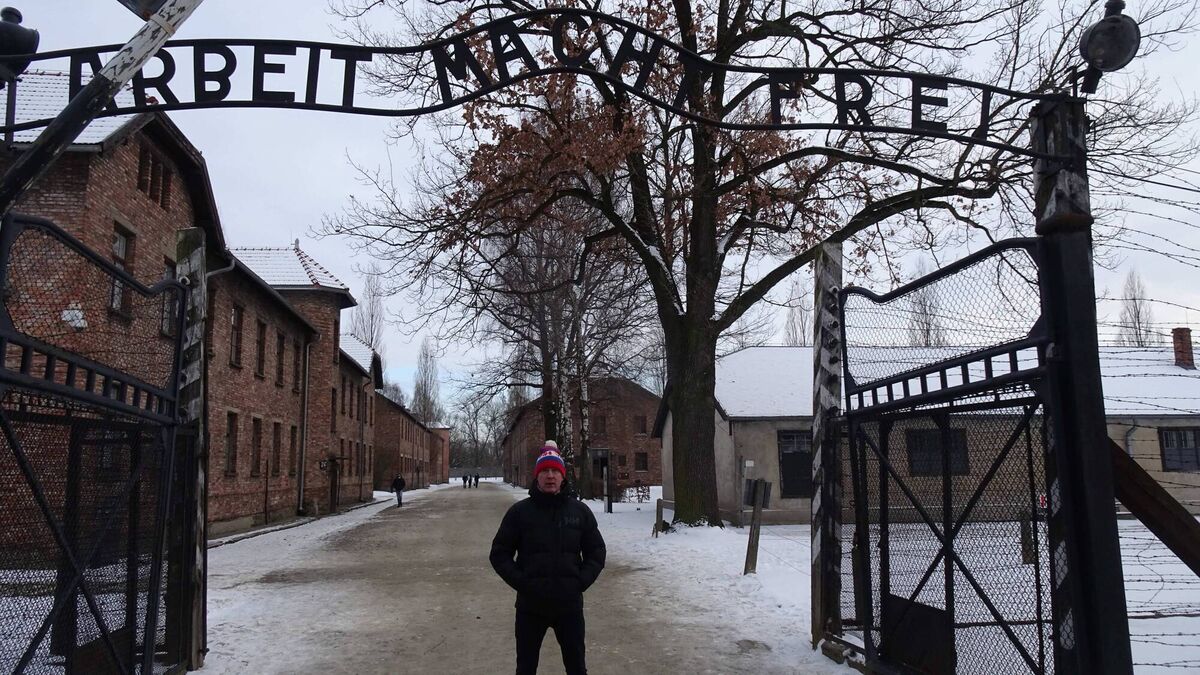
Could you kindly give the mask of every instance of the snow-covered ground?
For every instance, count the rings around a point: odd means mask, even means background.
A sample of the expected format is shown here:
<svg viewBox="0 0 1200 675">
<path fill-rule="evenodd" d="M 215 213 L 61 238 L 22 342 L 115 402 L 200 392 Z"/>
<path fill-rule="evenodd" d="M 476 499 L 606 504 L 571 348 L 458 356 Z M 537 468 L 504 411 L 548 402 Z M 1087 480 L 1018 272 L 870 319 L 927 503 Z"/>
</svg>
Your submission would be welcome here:
<svg viewBox="0 0 1200 675">
<path fill-rule="evenodd" d="M 649 503 L 617 503 L 613 514 L 605 514 L 600 500 L 588 501 L 602 528 L 613 563 L 637 569 L 639 610 L 663 622 L 684 621 L 701 635 L 730 634 L 762 673 L 851 673 L 811 650 L 809 638 L 810 570 L 810 528 L 806 525 L 763 527 L 756 575 L 742 575 L 749 529 L 685 528 L 653 539 L 651 535 L 659 489 L 653 487 Z M 323 573 L 323 547 L 339 535 L 369 522 L 392 503 L 390 493 L 377 493 L 377 504 L 211 551 L 210 626 L 212 633 L 210 664 L 215 672 L 239 672 L 236 665 L 244 653 L 285 647 L 249 637 L 244 628 L 255 623 L 254 614 L 304 617 L 302 606 L 320 605 L 332 619 L 357 610 L 364 599 L 337 584 L 312 583 Z M 1122 521 L 1121 526 L 1136 671 L 1140 673 L 1177 673 L 1200 668 L 1200 582 L 1136 521 Z M 255 587 L 272 573 L 273 561 L 305 559 L 314 576 L 305 580 L 303 597 Z M 405 507 L 446 489 L 464 489 L 455 483 L 405 493 Z M 507 490 L 515 501 L 527 493 L 492 480 L 489 488 Z"/>
</svg>

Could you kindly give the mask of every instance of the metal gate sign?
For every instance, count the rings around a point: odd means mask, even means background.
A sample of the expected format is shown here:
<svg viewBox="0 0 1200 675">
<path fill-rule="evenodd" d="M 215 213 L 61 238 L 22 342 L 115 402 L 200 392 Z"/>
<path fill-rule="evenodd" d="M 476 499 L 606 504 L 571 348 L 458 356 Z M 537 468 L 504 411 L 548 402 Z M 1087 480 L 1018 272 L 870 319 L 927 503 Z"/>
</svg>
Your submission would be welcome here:
<svg viewBox="0 0 1200 675">
<path fill-rule="evenodd" d="M 1031 155 L 1029 148 L 1011 145 L 1013 128 L 993 129 L 1000 110 L 1008 121 L 1017 107 L 1061 95 L 1027 93 L 950 77 L 895 71 L 840 68 L 759 67 L 716 63 L 629 21 L 590 10 L 550 8 L 502 17 L 432 43 L 410 47 L 368 47 L 315 42 L 248 39 L 171 40 L 132 82 L 133 105 L 110 104 L 102 115 L 225 107 L 289 108 L 400 117 L 446 110 L 532 78 L 570 72 L 629 93 L 655 106 L 718 128 L 737 130 L 848 130 L 935 137 Z M 370 96 L 358 88 L 362 70 L 386 67 L 389 61 L 401 61 L 425 75 L 427 87 L 413 87 L 416 93 L 384 98 Z M 54 60 L 70 71 L 72 95 L 80 90 L 119 44 L 43 53 L 33 59 L 44 69 Z M 696 85 L 717 75 L 740 84 L 718 114 L 709 113 L 705 104 L 689 100 Z M 2 129 L 13 132 L 47 125 L 51 119 L 39 119 Z"/>
</svg>

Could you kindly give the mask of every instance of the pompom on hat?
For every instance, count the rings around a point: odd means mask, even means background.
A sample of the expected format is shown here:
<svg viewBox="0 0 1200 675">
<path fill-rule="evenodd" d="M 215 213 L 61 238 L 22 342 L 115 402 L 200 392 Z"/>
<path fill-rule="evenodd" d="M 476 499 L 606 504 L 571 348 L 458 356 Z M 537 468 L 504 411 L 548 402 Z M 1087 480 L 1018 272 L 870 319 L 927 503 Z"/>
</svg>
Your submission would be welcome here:
<svg viewBox="0 0 1200 675">
<path fill-rule="evenodd" d="M 535 478 L 543 471 L 549 469 L 555 469 L 565 476 L 566 472 L 565 464 L 561 456 L 558 451 L 558 447 L 555 441 L 551 440 L 547 440 L 543 446 L 542 451 L 535 464 L 534 473 Z"/>
</svg>

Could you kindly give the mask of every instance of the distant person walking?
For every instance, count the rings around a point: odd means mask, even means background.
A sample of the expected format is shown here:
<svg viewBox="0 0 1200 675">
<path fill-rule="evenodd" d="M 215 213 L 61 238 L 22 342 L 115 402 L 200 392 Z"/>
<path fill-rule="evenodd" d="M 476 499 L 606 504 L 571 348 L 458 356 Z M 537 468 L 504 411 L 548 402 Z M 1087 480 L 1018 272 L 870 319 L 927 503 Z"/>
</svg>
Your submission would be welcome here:
<svg viewBox="0 0 1200 675">
<path fill-rule="evenodd" d="M 465 490 L 468 486 L 468 476 L 464 474 L 462 477 L 463 487 Z"/>
<path fill-rule="evenodd" d="M 605 564 L 606 547 L 591 509 L 564 491 L 565 465 L 553 441 L 546 441 L 534 469 L 535 484 L 529 489 L 529 497 L 513 505 L 506 513 L 492 543 L 490 558 L 492 566 L 508 585 L 517 591 L 515 629 L 517 675 L 531 675 L 537 672 L 541 645 L 547 630 L 553 627 L 567 675 L 586 675 L 583 594 L 597 579 Z"/>
<path fill-rule="evenodd" d="M 475 474 L 474 477 L 474 488 L 478 488 L 479 484 L 479 480 L 480 478 L 479 474 Z"/>
<path fill-rule="evenodd" d="M 402 508 L 402 493 L 406 485 L 404 478 L 399 474 L 397 474 L 392 483 L 391 487 L 397 498 L 397 506 Z"/>
</svg>

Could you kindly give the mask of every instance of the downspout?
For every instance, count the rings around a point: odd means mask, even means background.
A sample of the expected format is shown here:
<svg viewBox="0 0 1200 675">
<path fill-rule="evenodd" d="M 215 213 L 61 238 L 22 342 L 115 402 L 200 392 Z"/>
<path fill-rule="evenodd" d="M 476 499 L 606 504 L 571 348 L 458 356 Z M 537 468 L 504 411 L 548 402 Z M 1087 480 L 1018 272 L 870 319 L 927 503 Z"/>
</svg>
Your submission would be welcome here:
<svg viewBox="0 0 1200 675">
<path fill-rule="evenodd" d="M 1136 431 L 1137 427 L 1136 421 L 1130 423 L 1128 428 L 1125 432 L 1123 438 L 1123 446 L 1126 453 L 1132 457 L 1132 450 L 1131 445 L 1133 433 Z"/>
<path fill-rule="evenodd" d="M 305 340 L 302 386 L 302 403 L 300 433 L 299 466 L 298 475 L 298 498 L 296 511 L 298 515 L 306 515 L 304 502 L 307 462 L 306 464 L 307 444 L 307 428 L 310 384 L 309 371 L 309 363 L 312 339 Z"/>
</svg>

